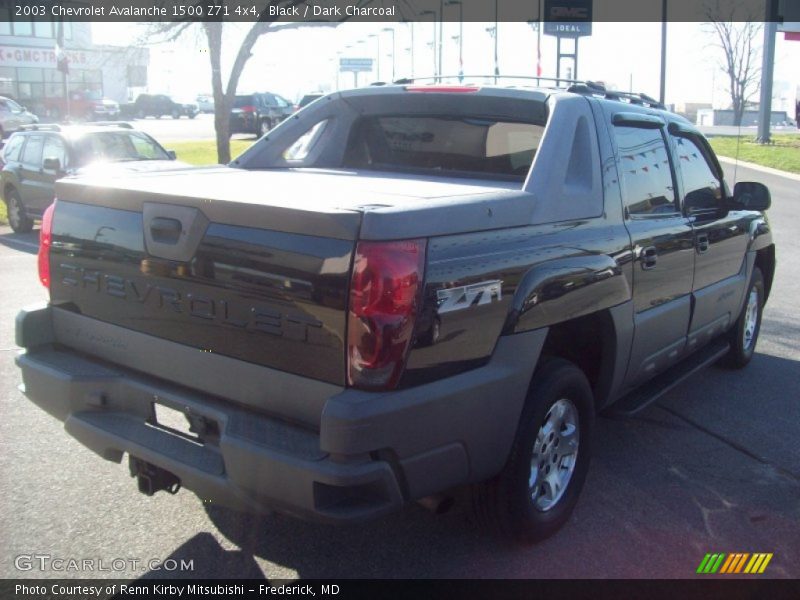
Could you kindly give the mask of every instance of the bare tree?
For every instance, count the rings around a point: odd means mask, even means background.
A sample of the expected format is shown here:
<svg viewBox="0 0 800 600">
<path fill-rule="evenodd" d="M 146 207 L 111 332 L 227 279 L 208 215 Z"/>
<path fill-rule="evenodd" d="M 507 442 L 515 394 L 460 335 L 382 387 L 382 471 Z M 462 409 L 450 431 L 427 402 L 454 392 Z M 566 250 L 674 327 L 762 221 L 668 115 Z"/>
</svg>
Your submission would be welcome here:
<svg viewBox="0 0 800 600">
<path fill-rule="evenodd" d="M 211 86 L 213 93 L 215 109 L 214 118 L 218 162 L 225 164 L 231 161 L 229 117 L 239 80 L 249 59 L 252 55 L 252 49 L 261 36 L 271 31 L 314 26 L 337 26 L 342 22 L 276 22 L 278 17 L 270 16 L 269 6 L 280 7 L 290 13 L 292 7 L 304 5 L 306 0 L 271 0 L 261 12 L 261 20 L 252 24 L 243 39 L 236 52 L 233 64 L 226 83 L 223 79 L 222 62 L 225 23 L 217 21 L 198 22 L 194 21 L 163 22 L 150 24 L 143 37 L 148 43 L 166 43 L 175 41 L 192 30 L 197 34 L 199 28 L 206 40 L 211 69 Z M 210 4 L 223 5 L 219 0 L 204 1 L 200 3 L 207 11 Z"/>
<path fill-rule="evenodd" d="M 757 15 L 747 15 L 741 11 L 745 8 L 734 3 L 723 3 L 717 1 L 705 4 L 705 15 L 708 20 L 709 31 L 715 38 L 714 46 L 722 51 L 723 56 L 718 65 L 726 73 L 728 80 L 728 90 L 734 115 L 734 125 L 741 125 L 746 104 L 758 89 L 760 75 L 758 39 L 763 27 Z"/>
</svg>

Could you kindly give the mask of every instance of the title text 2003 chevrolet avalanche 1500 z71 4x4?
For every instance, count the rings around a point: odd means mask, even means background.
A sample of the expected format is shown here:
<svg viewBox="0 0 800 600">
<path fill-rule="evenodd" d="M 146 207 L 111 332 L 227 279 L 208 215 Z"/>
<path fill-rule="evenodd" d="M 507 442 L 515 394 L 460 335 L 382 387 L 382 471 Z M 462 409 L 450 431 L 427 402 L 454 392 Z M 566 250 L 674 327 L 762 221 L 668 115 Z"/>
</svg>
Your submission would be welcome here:
<svg viewBox="0 0 800 600">
<path fill-rule="evenodd" d="M 470 483 L 477 515 L 486 523 L 523 541 L 542 539 L 563 525 L 575 505 L 589 466 L 594 415 L 601 410 L 634 411 L 701 366 L 720 359 L 737 368 L 751 360 L 773 278 L 776 257 L 767 218 L 770 194 L 761 183 L 738 183 L 731 194 L 710 145 L 689 123 L 642 96 L 612 97 L 601 88 L 577 83 L 567 90 L 401 84 L 329 94 L 286 120 L 228 166 L 115 178 L 98 176 L 58 181 L 56 202 L 43 219 L 39 268 L 51 302 L 19 314 L 17 330 L 24 394 L 63 423 L 68 433 L 104 458 L 119 462 L 126 453 L 142 492 L 188 488 L 205 500 L 246 511 L 274 511 L 338 522 L 384 515 L 410 501 L 429 499 Z"/>
</svg>

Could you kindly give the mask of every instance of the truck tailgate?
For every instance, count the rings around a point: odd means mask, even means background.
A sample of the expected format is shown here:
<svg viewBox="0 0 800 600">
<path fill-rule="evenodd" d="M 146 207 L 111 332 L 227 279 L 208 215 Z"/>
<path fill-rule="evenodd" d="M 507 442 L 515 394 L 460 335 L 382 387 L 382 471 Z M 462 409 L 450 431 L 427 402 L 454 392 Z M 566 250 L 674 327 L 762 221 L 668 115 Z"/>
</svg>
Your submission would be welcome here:
<svg viewBox="0 0 800 600">
<path fill-rule="evenodd" d="M 159 193 L 131 186 L 107 187 L 66 180 L 57 185 L 58 200 L 53 221 L 53 242 L 51 252 L 51 304 L 86 316 L 191 347 L 339 385 L 344 384 L 346 310 L 350 263 L 360 219 L 358 211 L 305 210 L 262 203 L 256 206 L 184 195 Z M 269 190 L 262 190 L 262 196 L 269 197 Z"/>
</svg>

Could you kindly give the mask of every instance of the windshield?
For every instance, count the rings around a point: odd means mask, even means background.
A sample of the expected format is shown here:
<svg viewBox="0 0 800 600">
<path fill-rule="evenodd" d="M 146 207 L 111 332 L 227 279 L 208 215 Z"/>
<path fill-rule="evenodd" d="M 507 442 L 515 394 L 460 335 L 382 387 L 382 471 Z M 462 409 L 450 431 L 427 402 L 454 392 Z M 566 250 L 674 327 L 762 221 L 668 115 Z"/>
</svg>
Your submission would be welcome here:
<svg viewBox="0 0 800 600">
<path fill-rule="evenodd" d="M 76 146 L 78 166 L 84 166 L 99 162 L 115 162 L 149 160 L 169 160 L 169 156 L 156 142 L 144 134 L 133 131 L 104 131 L 87 134 L 77 141 Z"/>
<path fill-rule="evenodd" d="M 6 99 L 5 101 L 9 109 L 13 112 L 22 112 L 23 110 L 22 106 L 18 104 L 14 101 L 10 99 Z"/>
</svg>

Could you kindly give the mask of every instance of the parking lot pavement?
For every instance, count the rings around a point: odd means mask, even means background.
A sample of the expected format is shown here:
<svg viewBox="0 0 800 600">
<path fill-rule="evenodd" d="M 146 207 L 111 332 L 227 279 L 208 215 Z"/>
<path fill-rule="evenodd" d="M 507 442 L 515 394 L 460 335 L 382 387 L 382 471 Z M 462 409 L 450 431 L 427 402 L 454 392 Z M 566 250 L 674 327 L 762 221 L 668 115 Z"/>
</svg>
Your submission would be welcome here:
<svg viewBox="0 0 800 600">
<path fill-rule="evenodd" d="M 36 278 L 35 234 L 16 236 L 0 226 L 0 400 L 4 412 L 0 425 L 0 530 L 3 539 L 0 557 L 0 577 L 160 577 L 176 573 L 129 567 L 120 572 L 17 571 L 14 557 L 38 552 L 64 558 L 190 559 L 195 570 L 177 573 L 183 577 L 244 577 L 278 579 L 298 577 L 440 577 L 471 578 L 692 577 L 706 552 L 773 552 L 766 576 L 800 578 L 800 377 L 800 317 L 796 308 L 800 287 L 800 209 L 795 182 L 738 168 L 738 180 L 762 180 L 772 188 L 773 206 L 770 217 L 778 248 L 778 269 L 755 357 L 747 369 L 733 372 L 713 367 L 691 378 L 632 420 L 598 419 L 594 458 L 581 500 L 568 525 L 554 537 L 532 548 L 510 545 L 477 530 L 462 497 L 451 512 L 437 517 L 416 506 L 367 525 L 334 528 L 281 517 L 254 519 L 202 504 L 189 492 L 148 498 L 138 494 L 125 466 L 102 461 L 64 433 L 62 426 L 26 400 L 16 389 L 20 377 L 14 365 L 13 320 L 18 308 L 46 298 Z"/>
</svg>

